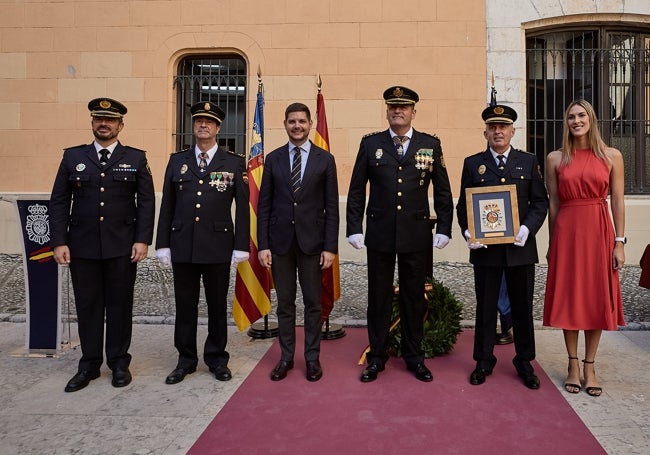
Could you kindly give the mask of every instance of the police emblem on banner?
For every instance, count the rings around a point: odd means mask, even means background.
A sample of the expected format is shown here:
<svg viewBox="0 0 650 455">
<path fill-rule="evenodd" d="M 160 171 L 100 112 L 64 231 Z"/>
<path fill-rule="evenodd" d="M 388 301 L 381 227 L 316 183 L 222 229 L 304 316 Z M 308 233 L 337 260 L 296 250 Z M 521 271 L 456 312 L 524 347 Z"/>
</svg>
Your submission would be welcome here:
<svg viewBox="0 0 650 455">
<path fill-rule="evenodd" d="M 39 204 L 34 204 L 27 207 L 29 214 L 26 218 L 25 229 L 30 241 L 34 242 L 40 245 L 47 243 L 50 239 L 50 235 L 49 222 L 47 213 L 48 209 L 47 206 Z"/>
</svg>

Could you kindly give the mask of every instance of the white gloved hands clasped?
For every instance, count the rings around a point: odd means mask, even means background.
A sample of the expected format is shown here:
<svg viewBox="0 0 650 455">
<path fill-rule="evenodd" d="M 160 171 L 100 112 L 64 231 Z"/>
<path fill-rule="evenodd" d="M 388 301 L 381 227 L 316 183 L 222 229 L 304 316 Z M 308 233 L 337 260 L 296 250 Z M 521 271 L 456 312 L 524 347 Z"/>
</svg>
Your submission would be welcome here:
<svg viewBox="0 0 650 455">
<path fill-rule="evenodd" d="M 171 252 L 170 248 L 160 248 L 155 251 L 155 255 L 158 260 L 162 266 L 170 266 L 171 264 Z"/>
<path fill-rule="evenodd" d="M 232 264 L 235 265 L 241 262 L 243 262 L 249 259 L 249 251 L 233 250 L 231 261 Z"/>
<path fill-rule="evenodd" d="M 529 234 L 529 230 L 525 225 L 521 225 L 515 239 L 514 245 L 521 247 L 523 247 L 524 246 Z"/>
<path fill-rule="evenodd" d="M 447 235 L 441 234 L 436 234 L 433 240 L 433 247 L 440 249 L 444 248 L 448 243 L 449 243 L 450 239 Z"/>
<path fill-rule="evenodd" d="M 364 238 L 363 234 L 353 234 L 348 237 L 348 241 L 352 247 L 353 246 L 356 249 L 361 249 L 364 245 Z"/>
<path fill-rule="evenodd" d="M 468 230 L 465 230 L 464 235 L 467 241 L 467 247 L 470 249 L 475 250 L 473 249 L 487 248 L 487 245 L 485 245 L 479 242 L 476 242 L 470 243 L 470 240 L 471 236 Z"/>
</svg>

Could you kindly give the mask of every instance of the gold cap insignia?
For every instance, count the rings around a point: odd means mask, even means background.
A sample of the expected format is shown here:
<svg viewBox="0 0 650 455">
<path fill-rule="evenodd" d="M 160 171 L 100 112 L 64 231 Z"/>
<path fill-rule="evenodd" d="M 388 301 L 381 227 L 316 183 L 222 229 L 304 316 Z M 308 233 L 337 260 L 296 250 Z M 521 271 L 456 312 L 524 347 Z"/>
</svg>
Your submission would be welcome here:
<svg viewBox="0 0 650 455">
<path fill-rule="evenodd" d="M 396 97 L 402 97 L 403 93 L 403 91 L 400 87 L 396 87 L 393 91 L 393 95 Z"/>
<path fill-rule="evenodd" d="M 495 107 L 493 111 L 494 113 L 495 114 L 500 115 L 504 113 L 505 112 L 503 108 L 498 106 L 499 107 Z"/>
<path fill-rule="evenodd" d="M 204 109 L 207 111 L 210 111 L 211 108 L 209 103 L 205 103 L 204 105 Z"/>
<path fill-rule="evenodd" d="M 111 107 L 111 103 L 107 100 L 102 100 L 99 104 L 101 108 L 106 109 L 110 108 Z"/>
</svg>

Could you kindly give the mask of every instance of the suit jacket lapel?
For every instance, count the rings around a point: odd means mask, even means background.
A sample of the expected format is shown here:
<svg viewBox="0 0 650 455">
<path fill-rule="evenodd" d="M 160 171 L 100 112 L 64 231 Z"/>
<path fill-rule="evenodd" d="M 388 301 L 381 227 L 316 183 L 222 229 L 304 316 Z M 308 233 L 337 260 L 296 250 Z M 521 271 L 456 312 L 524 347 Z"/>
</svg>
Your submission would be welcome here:
<svg viewBox="0 0 650 455">
<path fill-rule="evenodd" d="M 320 159 L 321 151 L 312 143 L 306 164 L 305 169 L 301 183 L 301 190 L 298 191 L 299 194 L 303 192 L 302 188 L 309 184 L 310 180 L 314 173 Z"/>
<path fill-rule="evenodd" d="M 494 158 L 489 148 L 487 148 L 482 157 L 486 164 L 487 168 L 497 175 L 501 175 L 502 171 L 498 169 L 498 167 Z"/>
<path fill-rule="evenodd" d="M 414 130 L 412 136 L 408 144 L 408 148 L 406 153 L 402 161 L 406 160 L 408 158 L 413 157 L 416 153 L 421 148 L 422 142 L 421 140 L 422 136 L 418 131 Z"/>
<path fill-rule="evenodd" d="M 99 159 L 97 151 L 93 142 L 86 147 L 86 153 L 88 160 L 89 160 L 99 168 L 101 169 L 102 167 L 99 162 Z"/>
<path fill-rule="evenodd" d="M 112 167 L 122 159 L 125 155 L 125 151 L 123 146 L 118 141 L 118 143 L 114 150 L 110 155 L 110 156 L 106 165 L 106 169 L 108 169 Z"/>
</svg>

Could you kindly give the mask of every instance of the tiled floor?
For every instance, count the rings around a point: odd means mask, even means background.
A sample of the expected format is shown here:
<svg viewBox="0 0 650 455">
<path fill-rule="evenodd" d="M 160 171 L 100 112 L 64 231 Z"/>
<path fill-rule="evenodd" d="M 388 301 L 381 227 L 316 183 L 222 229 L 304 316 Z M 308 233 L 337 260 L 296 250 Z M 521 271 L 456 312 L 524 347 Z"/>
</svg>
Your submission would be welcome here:
<svg viewBox="0 0 650 455">
<path fill-rule="evenodd" d="M 65 350 L 56 358 L 32 358 L 12 356 L 24 345 L 25 324 L 21 323 L 1 322 L 0 330 L 0 454 L 182 454 L 186 452 L 264 354 L 274 340 L 254 340 L 232 327 L 229 342 L 233 380 L 225 383 L 216 381 L 204 365 L 178 385 L 164 385 L 164 378 L 175 366 L 176 354 L 173 344 L 173 325 L 137 324 L 134 328 L 132 372 L 134 376 L 132 384 L 120 390 L 110 385 L 110 372 L 104 368 L 101 377 L 77 393 L 63 393 L 64 384 L 75 372 L 80 353 L 77 349 Z M 597 371 L 605 393 L 599 398 L 592 398 L 583 393 L 576 395 L 563 394 L 609 454 L 647 454 L 650 441 L 650 331 L 604 332 L 597 361 Z M 538 361 L 559 388 L 565 379 L 566 361 L 561 331 L 541 329 L 536 332 Z M 200 325 L 199 341 L 205 336 L 206 326 Z"/>
</svg>

